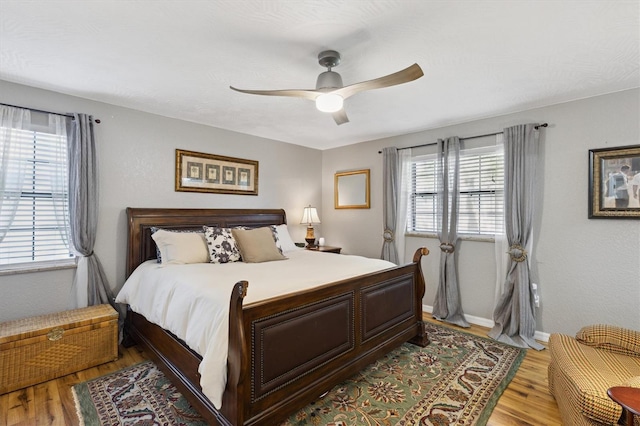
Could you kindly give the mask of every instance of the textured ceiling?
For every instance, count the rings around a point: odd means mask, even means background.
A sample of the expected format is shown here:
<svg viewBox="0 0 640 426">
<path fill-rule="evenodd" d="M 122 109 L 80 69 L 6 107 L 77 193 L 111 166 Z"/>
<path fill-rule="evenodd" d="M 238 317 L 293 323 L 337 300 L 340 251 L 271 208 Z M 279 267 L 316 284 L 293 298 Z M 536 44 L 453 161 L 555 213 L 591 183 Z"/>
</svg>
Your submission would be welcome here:
<svg viewBox="0 0 640 426">
<path fill-rule="evenodd" d="M 526 1 L 408 1 L 320 0 L 316 1 L 200 0 L 147 1 L 139 0 L 0 0 L 0 79 L 272 139 L 322 149 L 427 129 L 631 88 L 640 87 L 640 1 Z M 351 122 L 338 126 L 308 100 L 243 94 L 229 90 L 230 85 L 246 89 L 314 89 L 317 75 L 324 70 L 317 62 L 317 53 L 327 49 L 339 50 L 343 61 L 335 70 L 341 74 L 345 85 L 386 75 L 418 62 L 426 76 L 404 85 L 360 93 L 348 99 L 344 105 Z"/>
</svg>

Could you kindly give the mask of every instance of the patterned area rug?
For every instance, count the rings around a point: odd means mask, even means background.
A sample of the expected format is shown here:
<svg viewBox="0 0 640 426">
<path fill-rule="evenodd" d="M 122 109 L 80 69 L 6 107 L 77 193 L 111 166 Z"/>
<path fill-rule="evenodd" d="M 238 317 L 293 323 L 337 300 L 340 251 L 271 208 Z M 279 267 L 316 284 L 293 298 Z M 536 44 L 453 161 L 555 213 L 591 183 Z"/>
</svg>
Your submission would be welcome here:
<svg viewBox="0 0 640 426">
<path fill-rule="evenodd" d="M 280 426 L 306 425 L 333 426 L 380 425 L 425 425 L 442 426 L 485 425 L 498 399 L 514 375 L 527 351 L 429 322 L 426 328 L 432 343 L 425 348 L 406 344 L 388 354 L 333 389 L 322 398 L 310 404 L 283 422 Z M 206 424 L 152 362 L 145 362 L 75 386 L 73 390 L 79 416 L 86 425 L 106 425 L 159 424 L 192 426 Z"/>
<path fill-rule="evenodd" d="M 171 425 L 190 426 L 207 426 L 206 422 L 191 406 L 157 367 L 153 362 L 146 361 L 113 373 L 76 385 L 72 388 L 77 412 L 81 426 L 118 426 L 122 425 L 133 426 Z"/>
</svg>

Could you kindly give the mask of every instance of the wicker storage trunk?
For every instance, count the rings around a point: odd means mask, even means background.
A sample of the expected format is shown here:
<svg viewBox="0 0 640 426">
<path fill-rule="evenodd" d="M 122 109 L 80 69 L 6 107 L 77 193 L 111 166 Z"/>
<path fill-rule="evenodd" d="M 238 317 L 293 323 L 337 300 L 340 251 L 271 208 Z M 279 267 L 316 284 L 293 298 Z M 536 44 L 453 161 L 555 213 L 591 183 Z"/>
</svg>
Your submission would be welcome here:
<svg viewBox="0 0 640 426">
<path fill-rule="evenodd" d="M 0 323 L 0 394 L 36 384 L 100 364 L 118 359 L 118 314 L 110 305 L 98 305 L 67 311 Z"/>
</svg>

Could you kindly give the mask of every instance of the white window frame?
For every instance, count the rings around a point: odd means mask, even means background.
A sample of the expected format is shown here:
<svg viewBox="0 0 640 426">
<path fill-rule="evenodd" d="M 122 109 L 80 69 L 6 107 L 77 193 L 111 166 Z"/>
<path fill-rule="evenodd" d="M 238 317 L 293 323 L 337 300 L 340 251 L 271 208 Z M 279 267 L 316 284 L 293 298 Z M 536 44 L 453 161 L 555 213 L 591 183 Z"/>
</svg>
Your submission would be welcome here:
<svg viewBox="0 0 640 426">
<path fill-rule="evenodd" d="M 477 148 L 461 149 L 460 156 L 460 169 L 458 231 L 460 238 L 481 241 L 494 241 L 496 233 L 502 233 L 504 226 L 504 153 L 502 141 L 496 144 Z M 410 236 L 437 237 L 437 219 L 436 204 L 437 194 L 435 174 L 437 154 L 426 154 L 413 157 L 411 164 L 411 180 L 409 188 L 406 235 Z M 474 159 L 488 166 L 479 170 L 480 176 L 472 176 L 477 169 L 466 168 Z M 471 211 L 469 204 L 465 203 L 465 197 L 478 197 L 476 206 L 479 211 L 475 212 Z M 491 173 L 491 163 L 497 161 L 501 168 L 495 173 Z M 420 206 L 417 201 L 421 198 L 431 198 Z M 474 214 L 478 224 L 472 228 L 471 224 Z M 415 170 L 423 164 L 426 168 Z M 475 185 L 469 185 L 469 180 L 474 181 Z M 465 224 L 464 217 L 471 219 Z M 496 183 L 487 182 L 488 177 Z M 416 212 L 421 206 L 422 212 Z"/>
</svg>

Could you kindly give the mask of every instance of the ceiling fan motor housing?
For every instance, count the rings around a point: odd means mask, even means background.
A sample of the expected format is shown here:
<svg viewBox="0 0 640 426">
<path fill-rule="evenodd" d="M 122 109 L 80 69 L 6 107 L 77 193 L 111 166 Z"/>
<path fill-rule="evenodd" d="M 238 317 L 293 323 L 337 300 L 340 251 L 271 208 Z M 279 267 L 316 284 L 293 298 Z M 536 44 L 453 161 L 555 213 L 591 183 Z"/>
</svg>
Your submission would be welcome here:
<svg viewBox="0 0 640 426">
<path fill-rule="evenodd" d="M 332 71 L 325 71 L 318 76 L 316 86 L 316 90 L 327 89 L 342 88 L 343 84 L 341 76 L 337 73 Z"/>
<path fill-rule="evenodd" d="M 320 65 L 327 68 L 328 70 L 320 74 L 317 79 L 316 90 L 342 88 L 343 84 L 341 76 L 337 73 L 330 70 L 340 64 L 341 58 L 339 52 L 332 50 L 326 50 L 318 53 L 318 61 Z"/>
</svg>

